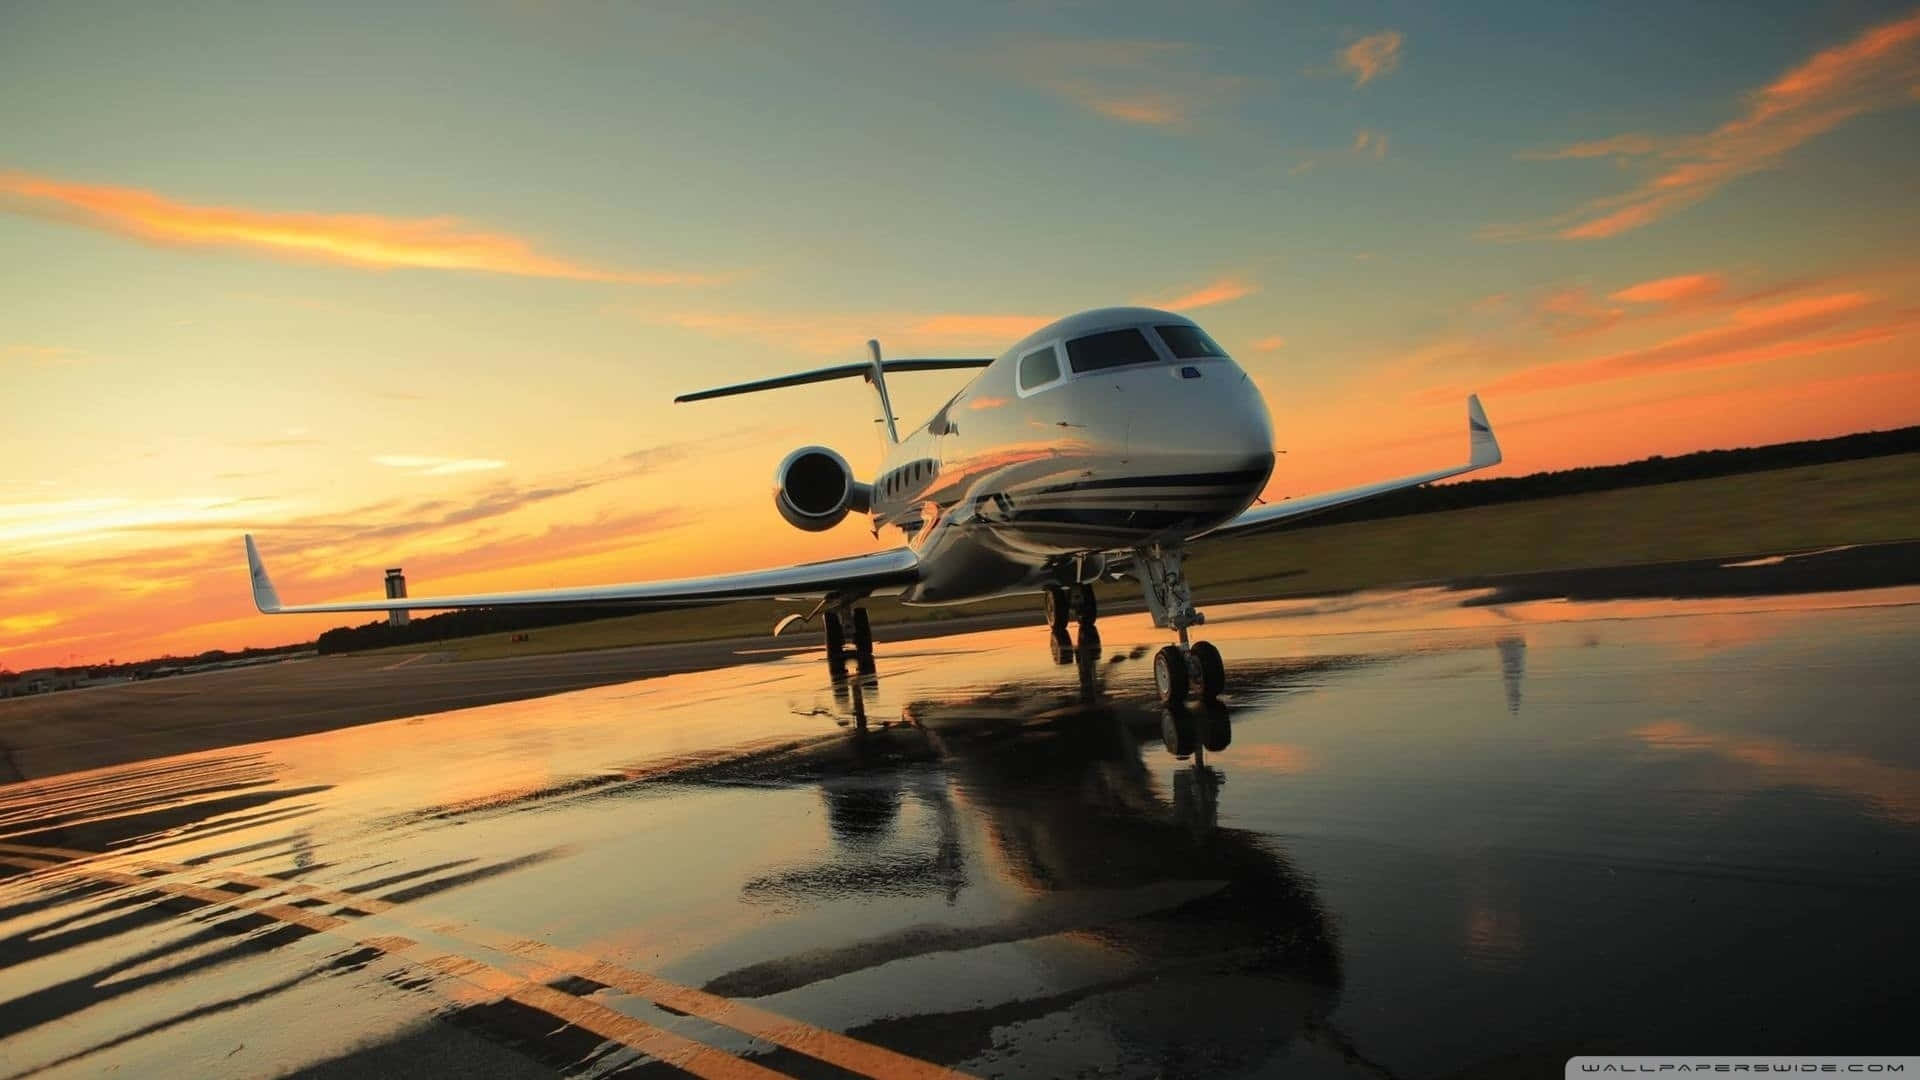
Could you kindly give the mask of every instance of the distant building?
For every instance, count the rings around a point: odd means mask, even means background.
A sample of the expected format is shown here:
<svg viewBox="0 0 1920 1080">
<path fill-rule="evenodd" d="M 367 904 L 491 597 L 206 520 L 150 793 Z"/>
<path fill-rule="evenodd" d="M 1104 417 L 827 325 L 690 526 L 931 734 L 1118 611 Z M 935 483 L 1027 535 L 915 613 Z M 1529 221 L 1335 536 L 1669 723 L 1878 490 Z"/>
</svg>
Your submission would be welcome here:
<svg viewBox="0 0 1920 1080">
<path fill-rule="evenodd" d="M 385 594 L 388 599 L 401 599 L 407 596 L 406 585 L 402 568 L 395 567 L 385 570 Z M 389 624 L 396 627 L 408 625 L 409 613 L 404 609 L 390 609 L 389 614 Z"/>
</svg>

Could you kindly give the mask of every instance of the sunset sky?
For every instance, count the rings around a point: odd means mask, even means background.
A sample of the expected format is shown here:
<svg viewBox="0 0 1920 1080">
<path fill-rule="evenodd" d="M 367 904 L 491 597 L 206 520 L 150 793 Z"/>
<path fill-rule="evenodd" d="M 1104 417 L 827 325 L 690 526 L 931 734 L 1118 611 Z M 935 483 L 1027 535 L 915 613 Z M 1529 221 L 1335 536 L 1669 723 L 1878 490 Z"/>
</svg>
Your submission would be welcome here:
<svg viewBox="0 0 1920 1080">
<path fill-rule="evenodd" d="M 621 581 L 754 567 L 897 545 L 854 522 L 811 536 L 782 524 L 768 498 L 772 466 L 793 446 L 822 441 L 866 471 L 880 458 L 870 399 L 858 382 L 675 407 L 679 391 L 861 357 L 869 336 L 897 355 L 993 355 L 1039 324 L 1082 308 L 1143 301 L 1191 313 L 1263 386 L 1282 448 L 1271 493 L 1290 496 L 1455 462 L 1465 450 L 1462 397 L 1478 390 L 1516 473 L 1920 423 L 1920 7 L 1873 3 L 1597 6 L 1376 4 L 880 5 L 498 2 L 450 5 L 14 3 L 0 16 L 0 668 L 289 643 L 347 620 L 253 615 L 239 534 L 253 531 L 290 602 L 378 595 L 382 567 L 403 565 L 417 594 Z M 965 378 L 941 372 L 897 379 L 896 406 L 915 423 Z"/>
</svg>

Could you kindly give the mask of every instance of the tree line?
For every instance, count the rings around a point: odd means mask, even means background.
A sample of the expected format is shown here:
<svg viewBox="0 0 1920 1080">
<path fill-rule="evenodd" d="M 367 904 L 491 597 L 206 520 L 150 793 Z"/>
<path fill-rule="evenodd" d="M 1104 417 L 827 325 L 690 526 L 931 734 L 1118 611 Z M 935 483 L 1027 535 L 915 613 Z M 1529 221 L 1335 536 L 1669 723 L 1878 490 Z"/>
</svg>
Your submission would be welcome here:
<svg viewBox="0 0 1920 1080">
<path fill-rule="evenodd" d="M 1673 457 L 1656 456 L 1619 465 L 1585 467 L 1506 478 L 1471 480 L 1404 490 L 1304 519 L 1296 527 L 1309 527 L 1395 517 L 1411 514 L 1473 507 L 1868 458 L 1920 451 L 1920 426 L 1747 448 L 1702 451 Z"/>
</svg>

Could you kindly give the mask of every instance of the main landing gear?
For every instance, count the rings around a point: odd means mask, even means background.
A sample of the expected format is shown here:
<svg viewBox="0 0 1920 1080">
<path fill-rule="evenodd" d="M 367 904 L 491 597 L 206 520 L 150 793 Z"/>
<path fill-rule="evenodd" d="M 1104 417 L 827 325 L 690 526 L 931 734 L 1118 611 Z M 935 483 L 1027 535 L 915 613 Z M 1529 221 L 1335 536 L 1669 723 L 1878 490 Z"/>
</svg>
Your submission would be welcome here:
<svg viewBox="0 0 1920 1080">
<path fill-rule="evenodd" d="M 1192 692 L 1204 702 L 1214 702 L 1225 689 L 1225 669 L 1220 653 L 1209 641 L 1189 642 L 1189 627 L 1204 623 L 1204 616 L 1193 607 L 1191 591 L 1183 572 L 1181 549 L 1156 546 L 1136 550 L 1134 559 L 1155 627 L 1175 629 L 1179 643 L 1161 648 L 1154 657 L 1155 682 L 1160 702 L 1168 706 L 1181 706 Z"/>
<path fill-rule="evenodd" d="M 845 678 L 845 662 L 852 657 L 862 673 L 872 673 L 875 669 L 872 638 L 868 612 L 863 608 L 852 608 L 849 619 L 844 619 L 841 610 L 828 610 L 823 615 L 825 632 L 827 661 L 831 672 L 836 678 Z M 847 624 L 851 622 L 851 637 L 852 649 L 848 648 Z"/>
<path fill-rule="evenodd" d="M 1097 600 L 1090 584 L 1081 584 L 1072 586 L 1047 586 L 1044 592 L 1046 620 L 1050 629 L 1056 636 L 1065 632 L 1070 620 L 1077 614 L 1082 640 L 1091 635 L 1097 638 L 1096 622 L 1098 614 Z"/>
</svg>

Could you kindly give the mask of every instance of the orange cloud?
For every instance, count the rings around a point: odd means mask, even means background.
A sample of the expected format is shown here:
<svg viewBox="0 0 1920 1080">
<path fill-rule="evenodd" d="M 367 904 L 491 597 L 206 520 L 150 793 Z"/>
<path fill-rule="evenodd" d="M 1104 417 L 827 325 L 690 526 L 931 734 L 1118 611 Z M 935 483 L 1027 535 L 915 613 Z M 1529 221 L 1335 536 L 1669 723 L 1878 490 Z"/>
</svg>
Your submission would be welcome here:
<svg viewBox="0 0 1920 1080">
<path fill-rule="evenodd" d="M 71 362 L 77 357 L 76 351 L 70 348 L 57 346 L 44 346 L 24 344 L 0 345 L 0 362 L 21 361 L 44 365 Z"/>
<path fill-rule="evenodd" d="M 712 278 L 675 272 L 621 270 L 596 267 L 539 253 L 517 236 L 471 230 L 453 218 L 397 219 L 372 215 L 266 211 L 185 203 L 142 189 L 74 183 L 17 172 L 0 173 L 0 208 L 23 215 L 60 220 L 158 244 L 241 249 L 281 257 L 317 260 L 377 269 L 410 268 L 475 271 L 541 277 L 652 285 L 696 283 Z"/>
<path fill-rule="evenodd" d="M 497 459 L 469 458 L 450 458 L 402 454 L 398 455 L 377 455 L 370 460 L 374 463 L 385 467 L 404 470 L 427 476 L 441 476 L 480 471 L 488 471 L 506 468 L 507 462 Z"/>
<path fill-rule="evenodd" d="M 1356 131 L 1351 149 L 1356 155 L 1373 157 L 1377 161 L 1385 158 L 1388 148 L 1388 136 L 1383 133 L 1362 129 Z"/>
<path fill-rule="evenodd" d="M 1177 311 L 1192 310 L 1235 301 L 1261 291 L 1258 284 L 1236 277 L 1229 276 L 1220 278 L 1196 289 L 1166 298 L 1143 300 L 1141 304 Z"/>
<path fill-rule="evenodd" d="M 1399 64 L 1404 37 L 1399 31 L 1387 30 L 1357 40 L 1340 51 L 1338 61 L 1340 68 L 1353 74 L 1356 86 L 1364 86 L 1375 78 L 1395 70 Z"/>
<path fill-rule="evenodd" d="M 995 59 L 997 65 L 1020 80 L 1106 118 L 1134 125 L 1173 130 L 1185 127 L 1197 114 L 1233 96 L 1244 80 L 1198 69 L 1199 50 L 1183 42 L 1103 39 L 1087 40 L 1045 38 L 1020 41 L 1006 45 Z"/>
<path fill-rule="evenodd" d="M 33 634 L 62 622 L 63 618 L 58 611 L 44 611 L 18 615 L 0 616 L 0 639 Z"/>
<path fill-rule="evenodd" d="M 1522 152 L 1516 156 L 1526 159 L 1553 160 L 1638 156 L 1652 153 L 1663 146 L 1663 141 L 1649 135 L 1629 133 L 1601 139 L 1575 143 L 1555 150 Z"/>
<path fill-rule="evenodd" d="M 1195 103 L 1164 93 L 1143 91 L 1129 93 L 1079 81 L 1058 81 L 1045 84 L 1068 100 L 1108 118 L 1138 125 L 1171 128 L 1183 126 L 1189 119 Z"/>
<path fill-rule="evenodd" d="M 1052 320 L 1043 316 L 1011 314 L 960 314 L 931 316 L 913 324 L 909 332 L 915 335 L 946 339 L 951 338 L 1007 340 L 1011 343 Z"/>
<path fill-rule="evenodd" d="M 672 326 L 721 337 L 755 341 L 784 349 L 819 355 L 861 352 L 866 339 L 877 338 L 886 344 L 897 338 L 913 350 L 955 348 L 997 350 L 1050 321 L 1052 316 L 989 313 L 936 315 L 895 312 L 819 312 L 791 313 L 745 310 L 631 309 L 627 313 L 650 324 Z"/>
<path fill-rule="evenodd" d="M 1519 371 L 1484 386 L 1486 394 L 1534 392 L 1658 373 L 1803 357 L 1891 340 L 1920 328 L 1920 312 L 1906 311 L 1869 325 L 1840 330 L 1841 324 L 1864 311 L 1871 299 L 1860 293 L 1842 293 L 1737 309 L 1722 326 L 1685 334 L 1655 345 L 1588 359 L 1556 363 Z"/>
<path fill-rule="evenodd" d="M 1642 227 L 1706 198 L 1737 178 L 1770 167 L 1795 148 L 1863 113 L 1911 102 L 1913 80 L 1920 71 L 1920 11 L 1869 30 L 1846 43 L 1822 51 L 1749 96 L 1743 114 L 1702 135 L 1668 140 L 1636 132 L 1527 156 L 1551 158 L 1572 158 L 1655 153 L 1667 163 L 1662 170 L 1627 192 L 1587 202 L 1549 225 L 1566 239 L 1601 239 Z M 1525 228 L 1496 227 L 1482 234 L 1493 238 L 1527 232 Z"/>
<path fill-rule="evenodd" d="M 1572 337 L 1591 334 L 1611 328 L 1621 320 L 1625 313 L 1622 309 L 1601 304 L 1593 299 L 1584 287 L 1576 286 L 1550 292 L 1535 303 L 1534 314 L 1541 324 L 1560 337 Z"/>
<path fill-rule="evenodd" d="M 1632 303 L 1673 305 L 1703 300 L 1719 294 L 1725 285 L 1720 275 L 1709 273 L 1673 276 L 1647 281 L 1611 293 L 1613 299 Z"/>
<path fill-rule="evenodd" d="M 1252 348 L 1257 352 L 1265 353 L 1278 351 L 1284 347 L 1286 342 L 1284 337 L 1276 335 L 1258 339 L 1252 343 Z"/>
</svg>

